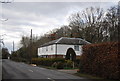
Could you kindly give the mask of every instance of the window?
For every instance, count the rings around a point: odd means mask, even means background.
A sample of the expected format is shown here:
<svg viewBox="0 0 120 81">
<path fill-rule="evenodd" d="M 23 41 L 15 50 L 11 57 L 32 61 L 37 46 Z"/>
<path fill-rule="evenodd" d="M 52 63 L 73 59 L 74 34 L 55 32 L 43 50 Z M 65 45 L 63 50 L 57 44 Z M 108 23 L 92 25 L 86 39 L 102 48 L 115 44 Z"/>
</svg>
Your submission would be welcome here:
<svg viewBox="0 0 120 81">
<path fill-rule="evenodd" d="M 42 52 L 44 52 L 44 49 L 42 47 Z"/>
<path fill-rule="evenodd" d="M 39 48 L 39 54 L 40 52 L 41 48 L 40 50 Z"/>
<path fill-rule="evenodd" d="M 51 50 L 53 50 L 53 45 L 51 45 Z"/>
<path fill-rule="evenodd" d="M 48 47 L 46 47 L 46 51 L 48 51 Z"/>
<path fill-rule="evenodd" d="M 74 45 L 74 47 L 75 51 L 79 51 L 79 45 Z"/>
</svg>

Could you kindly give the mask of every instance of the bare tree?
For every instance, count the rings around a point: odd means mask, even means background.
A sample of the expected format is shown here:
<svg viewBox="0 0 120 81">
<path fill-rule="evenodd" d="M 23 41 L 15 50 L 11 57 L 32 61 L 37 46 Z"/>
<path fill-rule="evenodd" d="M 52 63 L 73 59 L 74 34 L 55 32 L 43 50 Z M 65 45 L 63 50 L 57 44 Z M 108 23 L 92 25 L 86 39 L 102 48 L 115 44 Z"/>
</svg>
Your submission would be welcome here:
<svg viewBox="0 0 120 81">
<path fill-rule="evenodd" d="M 118 28 L 119 24 L 118 26 L 119 21 L 118 16 L 119 16 L 118 11 L 118 7 L 117 6 L 113 6 L 115 7 L 111 7 L 110 10 L 109 8 L 107 13 L 106 16 L 106 22 L 109 24 L 107 24 L 109 36 L 109 40 L 111 41 L 115 41 L 118 40 L 118 30 L 119 26 Z"/>
<path fill-rule="evenodd" d="M 104 13 L 102 8 L 97 8 L 89 7 L 91 8 L 86 8 L 84 11 L 75 13 L 76 14 L 72 14 L 69 19 L 70 23 L 69 25 L 72 29 L 72 30 L 75 35 L 75 31 L 76 32 L 78 36 L 76 37 L 80 37 L 85 39 L 93 43 L 93 42 L 95 43 L 100 41 L 96 40 L 96 38 L 100 40 L 100 36 L 103 36 L 101 35 L 103 31 L 102 30 L 100 27 L 101 27 L 101 23 L 104 19 Z"/>
<path fill-rule="evenodd" d="M 28 47 L 28 46 L 30 43 L 30 38 L 26 36 L 22 36 L 22 38 L 20 42 L 20 44 L 24 47 Z"/>
</svg>

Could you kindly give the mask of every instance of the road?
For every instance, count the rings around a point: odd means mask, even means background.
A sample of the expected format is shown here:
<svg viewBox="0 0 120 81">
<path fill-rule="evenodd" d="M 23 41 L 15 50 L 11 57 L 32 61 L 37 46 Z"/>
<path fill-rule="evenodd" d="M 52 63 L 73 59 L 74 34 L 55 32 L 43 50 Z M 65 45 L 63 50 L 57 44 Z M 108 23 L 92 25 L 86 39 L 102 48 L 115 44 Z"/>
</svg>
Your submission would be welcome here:
<svg viewBox="0 0 120 81">
<path fill-rule="evenodd" d="M 6 79 L 10 79 L 8 80 L 13 79 L 15 79 L 15 80 L 16 81 L 16 80 L 17 79 L 21 80 L 19 79 L 23 80 L 21 81 L 26 80 L 24 81 L 28 80 L 28 81 L 32 80 L 36 81 L 34 80 L 43 81 L 64 81 L 62 80 L 69 81 L 78 81 L 83 80 L 83 78 L 69 74 L 63 72 L 55 71 L 57 70 L 52 70 L 40 67 L 28 65 L 29 64 L 15 62 L 10 60 L 4 59 L 2 65 L 3 69 L 2 67 L 3 75 L 3 77 L 1 78 Z"/>
</svg>

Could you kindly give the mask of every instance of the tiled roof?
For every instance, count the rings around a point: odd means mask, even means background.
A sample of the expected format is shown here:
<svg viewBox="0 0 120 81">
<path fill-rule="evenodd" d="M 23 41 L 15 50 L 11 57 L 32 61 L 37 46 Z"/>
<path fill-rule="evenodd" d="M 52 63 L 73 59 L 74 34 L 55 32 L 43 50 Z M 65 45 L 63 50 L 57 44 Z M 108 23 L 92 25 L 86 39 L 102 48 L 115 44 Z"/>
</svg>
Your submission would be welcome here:
<svg viewBox="0 0 120 81">
<path fill-rule="evenodd" d="M 61 44 L 74 45 L 82 45 L 89 44 L 91 43 L 83 39 L 79 38 L 70 38 L 66 37 L 62 37 L 56 40 L 51 41 L 40 46 L 42 47 L 54 44 Z"/>
</svg>

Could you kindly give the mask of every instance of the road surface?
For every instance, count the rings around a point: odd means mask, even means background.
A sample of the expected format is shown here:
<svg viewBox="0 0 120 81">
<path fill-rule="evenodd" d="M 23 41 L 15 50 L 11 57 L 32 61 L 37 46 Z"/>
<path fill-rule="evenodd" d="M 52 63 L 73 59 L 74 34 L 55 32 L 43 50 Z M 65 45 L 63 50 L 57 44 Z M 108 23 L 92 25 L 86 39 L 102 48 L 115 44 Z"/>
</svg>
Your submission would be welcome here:
<svg viewBox="0 0 120 81">
<path fill-rule="evenodd" d="M 5 59 L 4 58 L 2 65 L 3 63 L 3 69 L 2 67 L 3 73 L 3 80 L 6 79 L 10 79 L 8 80 L 13 79 L 19 79 L 19 80 L 21 79 L 22 81 L 25 80 L 25 81 L 27 80 L 29 81 L 34 79 L 34 81 L 36 80 L 41 81 L 61 81 L 65 80 L 66 81 L 78 81 L 83 80 L 83 78 L 69 74 L 62 72 L 61 72 L 54 70 L 47 69 L 40 67 L 35 67 L 24 63 L 20 63 Z"/>
</svg>

